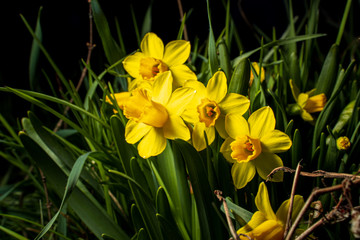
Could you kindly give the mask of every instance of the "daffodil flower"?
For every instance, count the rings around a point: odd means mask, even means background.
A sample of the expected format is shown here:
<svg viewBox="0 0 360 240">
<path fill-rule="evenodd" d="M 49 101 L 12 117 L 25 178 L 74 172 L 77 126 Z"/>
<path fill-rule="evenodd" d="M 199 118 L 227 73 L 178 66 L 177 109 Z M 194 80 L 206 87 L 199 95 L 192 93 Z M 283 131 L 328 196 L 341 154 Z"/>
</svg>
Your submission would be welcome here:
<svg viewBox="0 0 360 240">
<path fill-rule="evenodd" d="M 292 114 L 299 114 L 305 121 L 310 122 L 314 122 L 314 117 L 310 114 L 313 113 L 322 111 L 327 101 L 326 97 L 327 96 L 323 93 L 317 95 L 313 95 L 315 91 L 315 89 L 313 89 L 305 93 L 300 93 L 300 91 L 293 81 L 291 80 L 289 81 L 292 93 L 294 98 L 297 103 L 296 104 L 291 106 L 290 110 Z"/>
<path fill-rule="evenodd" d="M 289 200 L 284 201 L 279 208 L 275 214 L 271 206 L 269 199 L 268 191 L 264 182 L 261 182 L 259 186 L 258 192 L 255 198 L 255 204 L 258 210 L 253 215 L 250 221 L 244 226 L 237 231 L 237 234 L 244 234 L 255 240 L 279 240 L 283 239 L 283 236 L 287 219 L 288 212 L 289 206 Z M 294 198 L 291 220 L 294 221 L 304 204 L 303 197 L 299 195 L 295 195 Z M 247 237 L 240 235 L 240 239 L 248 239 Z"/>
<path fill-rule="evenodd" d="M 223 139 L 228 136 L 225 130 L 225 118 L 226 114 L 235 113 L 243 114 L 248 110 L 249 104 L 249 100 L 240 94 L 232 93 L 227 94 L 227 81 L 224 72 L 218 70 L 208 82 L 207 86 L 198 81 L 186 81 L 184 86 L 196 89 L 196 94 L 193 100 L 182 116 L 183 116 L 185 121 L 192 123 L 194 126 L 192 134 L 192 139 L 193 145 L 198 152 L 206 148 L 206 143 L 204 133 L 205 132 L 208 140 L 208 144 L 211 144 L 215 138 L 215 128 Z"/>
<path fill-rule="evenodd" d="M 248 182 L 252 180 L 256 172 L 265 180 L 268 174 L 275 168 L 283 166 L 282 159 L 274 153 L 284 152 L 291 147 L 292 142 L 286 134 L 280 131 L 275 129 L 275 119 L 273 111 L 270 107 L 263 107 L 252 113 L 247 121 L 242 115 L 237 113 L 227 115 L 225 121 L 225 128 L 229 135 L 225 140 L 221 147 L 220 151 L 229 162 L 234 163 L 231 170 L 234 184 L 236 188 L 240 189 L 244 187 Z M 278 172 L 273 176 L 272 181 L 282 181 L 283 176 L 283 172 Z"/>
<path fill-rule="evenodd" d="M 155 33 L 147 33 L 141 41 L 140 49 L 141 51 L 127 57 L 123 62 L 124 69 L 133 77 L 135 78 L 129 89 L 132 89 L 136 87 L 144 81 L 154 82 L 157 76 L 162 73 L 168 71 L 172 71 L 174 88 L 183 86 L 184 81 L 190 79 L 196 79 L 196 75 L 184 64 L 190 54 L 190 42 L 183 40 L 177 40 L 169 42 L 165 47 L 161 39 Z"/>
<path fill-rule="evenodd" d="M 188 103 L 192 100 L 195 90 L 190 88 L 178 88 L 172 93 L 172 74 L 168 71 L 159 75 L 157 80 L 153 84 L 152 88 L 137 88 L 130 92 L 116 93 L 114 98 L 119 106 L 123 111 L 124 116 L 129 119 L 125 128 L 125 138 L 128 143 L 133 144 L 139 142 L 137 147 L 139 155 L 144 158 L 159 155 L 165 148 L 167 143 L 167 139 L 182 139 L 186 141 L 190 139 L 190 131 L 180 116 L 183 112 Z"/>
</svg>

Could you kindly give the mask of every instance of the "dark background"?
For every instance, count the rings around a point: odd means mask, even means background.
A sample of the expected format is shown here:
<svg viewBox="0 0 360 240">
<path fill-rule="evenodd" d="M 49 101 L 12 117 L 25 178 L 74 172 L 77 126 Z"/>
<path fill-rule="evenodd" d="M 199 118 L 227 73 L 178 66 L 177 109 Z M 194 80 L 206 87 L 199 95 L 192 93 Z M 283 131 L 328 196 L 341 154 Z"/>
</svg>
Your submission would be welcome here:
<svg viewBox="0 0 360 240">
<path fill-rule="evenodd" d="M 76 83 L 80 77 L 81 71 L 80 60 L 86 58 L 87 52 L 86 44 L 89 40 L 88 2 L 84 0 L 43 1 L 37 0 L 6 1 L 2 8 L 3 12 L 0 16 L 1 42 L 0 86 L 8 86 L 16 88 L 29 89 L 28 67 L 32 38 L 21 19 L 21 13 L 34 28 L 39 8 L 43 6 L 41 21 L 44 46 L 67 79 L 71 79 Z M 279 38 L 285 29 L 288 21 L 285 5 L 288 1 L 272 0 L 232 0 L 231 5 L 231 13 L 237 25 L 245 52 L 251 50 L 259 46 L 253 26 L 257 26 L 266 34 L 271 36 L 272 28 L 275 27 Z M 140 0 L 127 1 L 119 0 L 99 0 L 101 6 L 106 15 L 115 38 L 115 16 L 119 21 L 126 47 L 129 53 L 137 49 L 138 47 L 131 17 L 130 5 L 132 6 L 140 29 L 145 13 L 150 1 Z M 169 41 L 176 39 L 180 23 L 180 17 L 176 0 L 153 0 L 153 6 L 152 31 L 158 34 L 165 44 Z M 327 1 L 323 0 L 320 5 L 320 18 L 318 32 L 328 34 L 319 45 L 326 52 L 335 41 L 346 1 Z M 184 13 L 193 10 L 187 22 L 187 26 L 190 42 L 197 36 L 202 44 L 209 34 L 209 29 L 206 8 L 206 0 L 182 0 Z M 0 93 L 1 97 L 0 113 L 12 121 L 25 116 L 30 104 L 7 93 Z M 210 0 L 211 14 L 215 37 L 219 36 L 225 25 L 225 9 L 221 0 Z M 102 71 L 106 62 L 99 38 L 94 25 L 94 43 L 97 45 L 93 52 L 92 59 L 92 66 L 97 70 Z M 302 19 L 306 12 L 305 4 L 310 1 L 293 1 L 294 15 Z M 56 81 L 56 76 L 43 56 L 39 67 L 47 70 L 50 78 Z M 352 12 L 354 19 L 359 11 L 359 4 L 354 0 Z M 350 24 L 356 34 L 346 37 L 357 40 L 359 32 L 354 24 Z M 46 90 L 47 82 L 39 82 Z M 239 52 L 231 53 L 234 58 Z"/>
</svg>

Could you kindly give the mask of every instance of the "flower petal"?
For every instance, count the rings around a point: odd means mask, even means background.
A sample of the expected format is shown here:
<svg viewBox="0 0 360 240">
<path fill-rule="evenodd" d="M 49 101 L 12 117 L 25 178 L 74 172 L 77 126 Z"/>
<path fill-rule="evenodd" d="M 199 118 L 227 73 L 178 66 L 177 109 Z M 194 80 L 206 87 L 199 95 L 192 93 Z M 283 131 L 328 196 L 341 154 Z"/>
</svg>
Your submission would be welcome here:
<svg viewBox="0 0 360 240">
<path fill-rule="evenodd" d="M 269 220 L 264 222 L 257 227 L 251 232 L 248 235 L 253 239 L 270 240 L 283 239 L 284 229 L 276 220 Z"/>
<path fill-rule="evenodd" d="M 291 147 L 292 143 L 292 142 L 288 135 L 276 129 L 272 131 L 267 133 L 266 135 L 261 138 L 261 141 L 262 151 L 266 152 L 270 152 L 277 153 L 286 151 Z"/>
<path fill-rule="evenodd" d="M 151 130 L 152 126 L 142 123 L 138 123 L 132 120 L 129 120 L 126 125 L 125 130 L 125 138 L 127 142 L 131 144 L 135 144 L 137 142 L 143 137 Z"/>
<path fill-rule="evenodd" d="M 265 216 L 262 212 L 258 211 L 256 211 L 251 218 L 251 220 L 245 225 L 237 231 L 237 234 L 245 234 L 251 231 L 260 225 L 267 220 Z"/>
<path fill-rule="evenodd" d="M 180 116 L 184 111 L 195 95 L 196 91 L 194 89 L 186 87 L 182 87 L 175 90 L 172 94 L 166 106 L 169 115 L 173 115 Z"/>
<path fill-rule="evenodd" d="M 164 51 L 164 46 L 162 40 L 154 33 L 150 33 L 152 32 L 148 33 L 147 33 L 142 40 L 140 47 L 142 52 L 146 55 L 146 56 L 155 58 L 160 60 L 163 59 Z"/>
<path fill-rule="evenodd" d="M 234 113 L 238 113 L 242 115 L 248 110 L 250 103 L 249 99 L 242 95 L 234 93 L 230 93 L 226 95 L 226 96 L 219 104 L 221 111 L 221 113 L 225 115 L 227 114 Z"/>
<path fill-rule="evenodd" d="M 277 155 L 273 153 L 266 152 L 262 152 L 254 161 L 257 171 L 261 178 L 266 179 L 267 179 L 268 174 L 274 169 L 278 167 L 282 167 L 283 163 L 280 157 Z M 283 173 L 282 171 L 278 171 L 277 173 L 272 176 L 271 181 L 276 182 L 281 182 L 283 179 Z"/>
<path fill-rule="evenodd" d="M 166 64 L 170 67 L 183 64 L 189 57 L 191 48 L 190 46 L 190 42 L 189 41 L 181 40 L 175 40 L 170 42 L 165 46 L 165 50 L 163 59 Z"/>
<path fill-rule="evenodd" d="M 184 85 L 185 81 L 190 80 L 197 80 L 197 78 L 194 72 L 187 66 L 183 64 L 182 65 L 172 66 L 170 69 L 171 73 L 172 72 L 174 80 L 173 83 L 174 88 L 176 88 Z"/>
<path fill-rule="evenodd" d="M 170 97 L 172 92 L 172 83 L 173 79 L 170 71 L 166 71 L 166 72 L 159 74 L 156 78 L 153 84 L 152 91 L 152 100 L 156 102 L 163 104 L 161 105 L 166 105 L 169 100 Z"/>
<path fill-rule="evenodd" d="M 301 117 L 302 117 L 304 121 L 310 122 L 314 121 L 314 119 L 311 114 L 304 110 L 301 112 Z"/>
<path fill-rule="evenodd" d="M 257 110 L 253 113 L 250 116 L 248 120 L 250 131 L 250 135 L 255 138 L 260 138 L 275 129 L 275 119 L 274 114 L 271 108 L 269 107 L 264 107 Z"/>
<path fill-rule="evenodd" d="M 123 66 L 124 68 L 132 77 L 137 78 L 140 76 L 140 62 L 142 58 L 147 57 L 141 52 L 137 52 L 132 55 L 127 56 L 123 62 Z"/>
<path fill-rule="evenodd" d="M 296 102 L 298 101 L 298 97 L 300 93 L 300 91 L 298 87 L 297 87 L 292 79 L 290 79 L 289 82 L 290 87 L 292 92 L 292 94 Z"/>
<path fill-rule="evenodd" d="M 143 138 L 140 142 L 138 146 L 138 151 L 139 155 L 143 158 L 148 158 L 152 156 L 156 156 L 163 152 L 167 144 L 166 139 L 163 135 L 163 129 L 161 128 L 155 128 L 153 127 Z"/>
<path fill-rule="evenodd" d="M 221 102 L 226 95 L 227 91 L 227 81 L 225 73 L 221 71 L 217 71 L 212 78 L 208 81 L 206 89 L 207 89 L 207 96 L 212 100 L 218 103 Z"/>
<path fill-rule="evenodd" d="M 249 128 L 248 123 L 245 119 L 241 114 L 233 113 L 234 114 L 230 114 L 226 115 L 225 120 L 225 128 L 230 137 L 231 137 L 234 139 L 239 136 L 242 136 L 249 135 Z"/>
<path fill-rule="evenodd" d="M 209 146 L 214 140 L 215 138 L 215 128 L 213 127 L 206 127 L 204 123 L 202 122 L 197 122 L 194 127 L 192 134 L 192 139 L 194 148 L 198 151 L 200 151 L 206 148 L 207 147 L 205 139 L 204 133 L 205 131 L 208 141 Z"/>
<path fill-rule="evenodd" d="M 229 137 L 227 138 L 226 138 L 222 145 L 220 149 L 221 154 L 222 153 L 226 160 L 230 162 L 230 163 L 234 163 L 237 161 L 231 157 L 232 150 L 230 145 L 234 140 L 233 138 Z"/>
<path fill-rule="evenodd" d="M 285 225 L 286 224 L 289 207 L 289 200 L 285 200 L 278 209 L 276 213 L 277 218 Z M 294 221 L 296 217 L 302 208 L 304 204 L 304 200 L 302 196 L 298 195 L 295 195 L 294 198 L 292 213 L 292 221 Z"/>
<path fill-rule="evenodd" d="M 175 116 L 170 116 L 168 120 L 165 124 L 163 128 L 164 133 L 164 137 L 168 139 L 174 140 L 175 139 L 181 139 L 186 141 L 190 139 L 190 133 L 189 129 L 184 122 L 181 117 Z"/>
<path fill-rule="evenodd" d="M 217 119 L 215 123 L 215 127 L 221 138 L 225 139 L 230 136 L 226 133 L 225 124 L 225 115 L 220 115 L 218 119 Z"/>
<path fill-rule="evenodd" d="M 264 182 L 261 182 L 258 189 L 258 192 L 255 198 L 255 203 L 259 211 L 263 213 L 268 220 L 276 220 L 276 216 L 271 206 L 271 204 L 270 202 L 267 188 Z"/>
<path fill-rule="evenodd" d="M 248 161 L 250 162 L 235 162 L 232 167 L 231 172 L 231 176 L 232 174 L 234 184 L 237 189 L 240 189 L 246 186 L 246 184 L 252 180 L 256 173 L 255 166 L 252 161 Z"/>
</svg>

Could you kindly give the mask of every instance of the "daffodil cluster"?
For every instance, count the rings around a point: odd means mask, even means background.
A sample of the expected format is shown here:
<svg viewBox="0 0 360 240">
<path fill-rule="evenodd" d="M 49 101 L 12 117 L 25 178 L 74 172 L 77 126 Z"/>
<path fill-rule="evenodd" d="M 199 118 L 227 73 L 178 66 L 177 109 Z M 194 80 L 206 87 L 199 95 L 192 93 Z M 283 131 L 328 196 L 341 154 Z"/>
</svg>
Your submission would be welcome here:
<svg viewBox="0 0 360 240">
<path fill-rule="evenodd" d="M 180 139 L 191 142 L 197 151 L 203 150 L 214 141 L 217 132 L 224 141 L 220 151 L 229 162 L 233 163 L 232 174 L 235 187 L 241 189 L 253 178 L 257 171 L 263 179 L 275 168 L 283 165 L 282 160 L 275 153 L 286 151 L 291 147 L 291 141 L 287 135 L 275 129 L 275 120 L 274 115 L 270 107 L 265 107 L 256 111 L 246 120 L 243 116 L 249 109 L 250 102 L 247 97 L 234 93 L 228 93 L 227 79 L 224 72 L 218 71 L 210 78 L 206 86 L 196 79 L 196 75 L 184 64 L 190 53 L 190 44 L 182 40 L 176 40 L 169 43 L 164 47 L 162 40 L 153 33 L 147 33 L 141 43 L 140 51 L 127 57 L 123 62 L 125 70 L 134 78 L 130 85 L 129 92 L 116 93 L 112 96 L 122 110 L 124 115 L 128 120 L 125 129 L 125 138 L 128 143 L 134 144 L 138 143 L 137 147 L 140 157 L 147 158 L 158 155 L 165 149 L 168 140 Z M 275 174 L 274 181 L 282 181 L 282 174 Z"/>
</svg>

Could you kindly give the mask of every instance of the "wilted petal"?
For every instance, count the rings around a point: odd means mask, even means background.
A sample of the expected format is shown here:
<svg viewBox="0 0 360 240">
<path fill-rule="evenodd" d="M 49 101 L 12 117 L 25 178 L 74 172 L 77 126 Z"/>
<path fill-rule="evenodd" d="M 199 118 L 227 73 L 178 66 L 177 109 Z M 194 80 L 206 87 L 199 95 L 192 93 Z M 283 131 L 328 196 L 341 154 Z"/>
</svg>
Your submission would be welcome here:
<svg viewBox="0 0 360 240">
<path fill-rule="evenodd" d="M 262 151 L 266 152 L 270 152 L 277 153 L 286 151 L 291 147 L 292 143 L 292 142 L 288 135 L 278 130 L 274 130 L 270 132 L 269 132 L 264 136 L 261 139 Z"/>
<path fill-rule="evenodd" d="M 267 188 L 264 182 L 261 182 L 258 189 L 258 192 L 255 198 L 255 203 L 259 211 L 261 211 L 265 216 L 268 220 L 276 220 L 276 216 L 271 206 L 271 204 L 270 202 Z"/>
<path fill-rule="evenodd" d="M 244 117 L 240 114 L 232 113 L 234 114 L 230 114 L 226 115 L 225 120 L 225 128 L 230 137 L 231 137 L 234 139 L 239 136 L 239 137 L 247 135 L 249 135 L 249 128 L 248 123 Z"/>
<path fill-rule="evenodd" d="M 190 42 L 183 40 L 175 40 L 170 42 L 165 46 L 165 50 L 163 59 L 166 64 L 170 67 L 183 64 L 188 58 L 190 54 Z"/>
<path fill-rule="evenodd" d="M 143 158 L 148 158 L 152 156 L 156 156 L 163 152 L 166 146 L 166 139 L 163 135 L 163 129 L 161 128 L 151 128 L 151 129 L 143 138 L 140 142 L 138 146 L 138 151 L 139 155 Z"/>
<path fill-rule="evenodd" d="M 164 51 L 164 46 L 162 40 L 154 33 L 150 33 L 152 32 L 148 33 L 147 33 L 142 40 L 140 47 L 142 52 L 146 55 L 146 56 L 155 58 L 160 60 L 163 59 Z"/>
<path fill-rule="evenodd" d="M 250 134 L 251 136 L 256 138 L 260 138 L 260 139 L 269 132 L 273 131 L 275 128 L 275 119 L 274 114 L 271 108 L 269 107 L 264 107 L 257 110 L 253 113 L 250 116 L 248 120 L 250 130 Z"/>
<path fill-rule="evenodd" d="M 190 139 L 190 133 L 189 129 L 184 122 L 181 117 L 175 116 L 171 117 L 170 117 L 166 123 L 163 128 L 164 133 L 164 137 L 168 139 L 174 140 L 175 139 L 181 139 L 186 141 Z"/>
<path fill-rule="evenodd" d="M 268 175 L 273 169 L 284 166 L 283 165 L 283 163 L 280 157 L 273 153 L 266 152 L 262 152 L 253 162 L 255 163 L 257 171 L 260 177 L 266 180 Z M 272 176 L 271 181 L 276 182 L 281 182 L 283 179 L 283 173 L 282 171 L 278 171 L 275 175 Z"/>
<path fill-rule="evenodd" d="M 207 89 L 207 96 L 212 100 L 213 100 L 218 103 L 221 102 L 226 95 L 227 91 L 227 81 L 225 73 L 221 71 L 219 71 L 214 74 L 214 75 L 208 82 L 206 89 Z"/>
<path fill-rule="evenodd" d="M 251 162 L 238 162 L 234 163 L 231 170 L 231 174 L 233 179 L 233 182 L 236 188 L 239 189 L 240 189 L 246 186 L 246 184 L 252 180 L 255 175 L 256 171 L 254 164 L 250 161 Z"/>
<path fill-rule="evenodd" d="M 152 127 L 152 126 L 142 123 L 138 123 L 132 120 L 129 120 L 126 125 L 125 130 L 125 138 L 127 142 L 131 144 L 135 144 L 137 142 L 149 132 Z"/>
<path fill-rule="evenodd" d="M 298 101 L 298 97 L 300 93 L 300 91 L 291 78 L 289 81 L 289 84 L 292 92 L 292 94 L 296 102 Z"/>
</svg>

